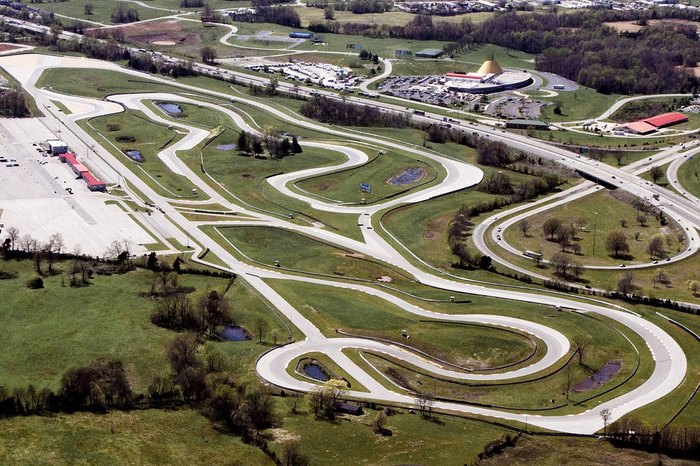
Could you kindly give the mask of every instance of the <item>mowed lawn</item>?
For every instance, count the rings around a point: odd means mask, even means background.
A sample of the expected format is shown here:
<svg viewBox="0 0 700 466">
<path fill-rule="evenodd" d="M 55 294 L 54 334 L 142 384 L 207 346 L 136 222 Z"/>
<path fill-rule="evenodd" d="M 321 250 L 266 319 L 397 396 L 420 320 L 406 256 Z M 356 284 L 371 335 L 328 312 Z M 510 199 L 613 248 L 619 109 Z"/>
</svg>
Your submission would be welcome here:
<svg viewBox="0 0 700 466">
<path fill-rule="evenodd" d="M 375 158 L 371 157 L 369 162 L 361 166 L 351 169 L 299 181 L 294 185 L 303 190 L 330 199 L 346 202 L 360 202 L 363 198 L 368 203 L 379 202 L 386 198 L 432 182 L 438 177 L 438 171 L 431 165 L 400 153 L 388 152 Z M 421 171 L 421 175 L 412 182 L 405 184 L 392 184 L 391 180 L 409 169 Z M 359 187 L 362 182 L 371 185 L 371 193 L 361 192 Z"/>
<path fill-rule="evenodd" d="M 396 269 L 391 268 L 361 254 L 325 243 L 292 231 L 277 228 L 248 226 L 221 227 L 217 229 L 222 235 L 244 254 L 254 260 L 272 267 L 278 259 L 282 267 L 308 272 L 374 281 L 383 276 L 391 277 L 395 281 L 407 278 Z"/>
<path fill-rule="evenodd" d="M 378 337 L 393 340 L 424 351 L 431 355 L 454 363 L 480 367 L 491 367 L 519 361 L 530 354 L 534 348 L 530 340 L 519 334 L 510 333 L 495 327 L 454 324 L 433 321 L 407 312 L 395 305 L 365 293 L 346 289 L 334 289 L 331 293 L 329 287 L 282 280 L 271 280 L 270 285 L 291 303 L 329 337 L 337 337 L 336 329 L 357 335 Z M 402 330 L 407 330 L 410 339 L 402 337 Z"/>
<path fill-rule="evenodd" d="M 581 254 L 577 256 L 570 253 L 571 258 L 585 265 L 616 265 L 622 262 L 628 263 L 642 263 L 651 260 L 647 248 L 650 240 L 656 236 L 663 237 L 664 246 L 669 255 L 675 255 L 683 246 L 677 238 L 679 231 L 675 231 L 671 225 L 662 226 L 654 216 L 648 213 L 642 213 L 647 219 L 646 226 L 641 226 L 637 221 L 637 210 L 631 205 L 616 199 L 606 189 L 549 210 L 528 219 L 530 229 L 528 236 L 524 236 L 518 223 L 502 232 L 508 243 L 520 250 L 541 251 L 545 259 L 550 259 L 554 254 L 561 252 L 561 248 L 555 241 L 549 241 L 543 230 L 543 225 L 548 219 L 557 218 L 567 227 L 573 224 L 577 231 L 577 243 L 581 245 Z M 626 260 L 612 257 L 606 246 L 606 237 L 615 230 L 625 234 L 632 259 Z M 595 254 L 592 252 L 595 235 Z M 620 226 L 624 220 L 626 227 Z"/>
</svg>

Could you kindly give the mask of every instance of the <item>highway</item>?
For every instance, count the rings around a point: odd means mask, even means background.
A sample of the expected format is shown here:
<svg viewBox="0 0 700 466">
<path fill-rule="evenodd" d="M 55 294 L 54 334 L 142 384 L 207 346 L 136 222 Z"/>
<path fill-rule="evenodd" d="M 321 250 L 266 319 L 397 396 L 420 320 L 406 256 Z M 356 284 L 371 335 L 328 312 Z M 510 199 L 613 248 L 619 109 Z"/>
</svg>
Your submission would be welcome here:
<svg viewBox="0 0 700 466">
<path fill-rule="evenodd" d="M 52 67 L 72 67 L 109 69 L 143 77 L 142 73 L 119 69 L 116 65 L 93 60 L 25 55 L 20 59 L 13 57 L 0 57 L 0 65 L 23 84 L 47 115 L 47 125 L 56 127 L 61 119 L 68 130 L 63 137 L 70 145 L 95 144 L 97 157 L 91 157 L 90 164 L 114 179 L 121 177 L 159 206 L 163 211 L 153 215 L 157 227 L 182 243 L 191 238 L 195 253 L 207 248 L 260 292 L 306 336 L 305 340 L 270 351 L 258 361 L 257 370 L 264 379 L 286 389 L 307 391 L 313 387 L 292 377 L 286 371 L 287 363 L 295 357 L 313 351 L 324 352 L 370 392 L 351 391 L 351 395 L 357 398 L 413 405 L 416 397 L 385 388 L 341 352 L 343 348 L 374 349 L 439 373 L 446 370 L 422 361 L 399 347 L 355 338 L 328 338 L 270 286 L 271 280 L 292 280 L 322 286 L 345 288 L 372 295 L 398 306 L 407 312 L 442 320 L 478 322 L 518 329 L 542 339 L 547 346 L 546 356 L 540 361 L 520 369 L 519 374 L 533 374 L 563 357 L 569 350 L 569 341 L 557 331 L 524 320 L 495 316 L 443 315 L 419 308 L 379 288 L 334 280 L 298 276 L 241 262 L 226 248 L 197 228 L 198 224 L 187 219 L 171 203 L 172 199 L 161 196 L 126 167 L 123 161 L 105 150 L 76 124 L 79 119 L 122 111 L 124 106 L 142 109 L 140 102 L 155 95 L 112 96 L 109 102 L 71 97 L 90 107 L 91 111 L 67 116 L 57 114 L 49 108 L 49 98 L 58 98 L 34 86 L 44 69 Z M 281 178 L 273 185 L 283 193 L 307 201 L 322 210 L 357 213 L 365 242 L 358 242 L 319 228 L 302 227 L 255 210 L 234 204 L 181 162 L 174 155 L 178 149 L 192 146 L 207 136 L 200 129 L 187 128 L 190 134 L 161 156 L 172 169 L 183 174 L 214 202 L 232 210 L 251 216 L 264 225 L 282 227 L 323 238 L 332 243 L 364 253 L 402 269 L 424 284 L 442 290 L 545 305 L 594 313 L 608 317 L 629 328 L 644 340 L 655 361 L 652 375 L 634 390 L 601 403 L 597 409 L 569 416 L 537 416 L 436 401 L 434 407 L 456 412 L 473 413 L 522 422 L 564 432 L 592 433 L 604 427 L 599 411 L 606 408 L 612 411 L 610 422 L 669 393 L 683 381 L 687 367 L 685 355 L 674 339 L 659 327 L 636 315 L 613 308 L 550 295 L 500 289 L 466 283 L 431 274 L 416 266 L 397 251 L 372 227 L 379 206 L 343 206 L 307 198 L 301 193 L 285 189 L 298 175 Z M 388 148 L 401 149 L 428 158 L 442 165 L 447 174 L 441 183 L 418 193 L 409 193 L 401 202 L 421 202 L 431 197 L 473 186 L 481 180 L 482 172 L 475 167 L 416 148 L 367 136 L 357 135 L 307 121 L 242 97 L 206 91 L 149 75 L 149 78 L 188 91 L 202 92 L 240 102 L 251 103 L 283 120 L 326 134 L 334 134 Z M 620 172 L 623 181 L 636 180 L 635 176 L 621 170 L 581 162 L 575 154 L 532 140 L 502 133 L 496 130 L 475 126 L 473 131 L 526 148 L 530 152 L 574 166 L 580 165 L 606 180 Z M 347 157 L 349 163 L 359 163 L 364 158 L 359 153 L 337 146 Z M 654 194 L 656 187 L 644 187 L 632 194 Z M 499 374 L 500 378 L 514 377 L 513 371 Z M 683 219 L 696 226 L 694 214 Z M 681 210 L 679 206 L 669 206 L 669 211 Z M 236 124 L 244 124 L 239 114 Z M 479 374 L 462 374 L 464 378 Z M 331 172 L 338 167 L 326 167 Z M 163 119 L 151 112 L 150 116 Z"/>
</svg>

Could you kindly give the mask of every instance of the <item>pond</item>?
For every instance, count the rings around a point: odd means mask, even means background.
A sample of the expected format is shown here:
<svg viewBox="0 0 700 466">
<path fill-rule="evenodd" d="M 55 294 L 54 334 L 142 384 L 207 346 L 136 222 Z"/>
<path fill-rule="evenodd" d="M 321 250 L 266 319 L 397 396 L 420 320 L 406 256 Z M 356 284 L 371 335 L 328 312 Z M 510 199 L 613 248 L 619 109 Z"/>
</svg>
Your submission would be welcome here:
<svg viewBox="0 0 700 466">
<path fill-rule="evenodd" d="M 237 147 L 236 144 L 221 144 L 216 146 L 216 149 L 222 151 L 226 151 L 235 149 Z"/>
<path fill-rule="evenodd" d="M 328 381 L 330 378 L 321 368 L 318 364 L 312 363 L 306 364 L 303 368 L 303 372 L 312 379 L 324 382 Z"/>
<path fill-rule="evenodd" d="M 425 169 L 416 167 L 411 167 L 406 169 L 400 173 L 391 178 L 388 183 L 392 185 L 399 186 L 407 185 L 415 183 L 421 180 L 425 177 L 427 173 Z"/>
<path fill-rule="evenodd" d="M 144 162 L 145 160 L 140 151 L 138 150 L 126 150 L 125 153 L 128 157 L 137 162 Z"/>
<path fill-rule="evenodd" d="M 621 362 L 617 361 L 613 361 L 607 363 L 599 370 L 583 381 L 573 387 L 572 391 L 577 392 L 585 392 L 599 387 L 613 378 L 621 368 Z"/>
<path fill-rule="evenodd" d="M 238 326 L 232 327 L 226 325 L 219 335 L 222 339 L 229 341 L 246 341 L 251 339 L 250 334 L 243 328 Z"/>
<path fill-rule="evenodd" d="M 180 105 L 175 103 L 159 102 L 156 105 L 160 108 L 167 113 L 171 115 L 178 115 L 182 113 L 182 109 Z"/>
</svg>

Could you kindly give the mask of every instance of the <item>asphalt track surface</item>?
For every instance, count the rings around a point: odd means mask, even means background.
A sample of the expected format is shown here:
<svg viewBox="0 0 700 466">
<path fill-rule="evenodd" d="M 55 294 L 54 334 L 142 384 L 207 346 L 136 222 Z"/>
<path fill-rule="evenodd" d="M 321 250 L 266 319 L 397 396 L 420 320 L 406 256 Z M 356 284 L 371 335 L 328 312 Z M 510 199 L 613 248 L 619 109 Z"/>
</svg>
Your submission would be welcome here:
<svg viewBox="0 0 700 466">
<path fill-rule="evenodd" d="M 15 57 L 0 58 L 0 62 L 35 98 L 39 106 L 47 115 L 47 125 L 56 125 L 56 120 L 62 120 L 67 130 L 63 138 L 74 148 L 86 142 L 95 145 L 97 157 L 91 157 L 92 167 L 109 180 L 120 179 L 142 192 L 162 209 L 162 214 L 155 213 L 149 226 L 163 230 L 183 244 L 191 239 L 196 253 L 208 248 L 261 293 L 306 336 L 304 340 L 272 350 L 259 359 L 256 370 L 269 382 L 290 390 L 309 391 L 316 386 L 292 377 L 286 371 L 289 362 L 296 357 L 314 351 L 324 352 L 370 392 L 349 392 L 356 398 L 411 405 L 415 403 L 415 396 L 387 389 L 349 359 L 341 350 L 348 348 L 374 349 L 436 373 L 447 371 L 398 347 L 357 338 L 327 338 L 295 308 L 270 287 L 269 280 L 291 280 L 324 286 L 346 288 L 375 296 L 399 306 L 407 312 L 440 320 L 475 322 L 517 329 L 542 339 L 548 347 L 544 358 L 528 366 L 496 375 L 499 380 L 536 373 L 564 356 L 570 350 L 568 339 L 555 330 L 525 320 L 489 315 L 444 315 L 424 310 L 378 288 L 333 280 L 298 276 L 241 262 L 227 249 L 199 230 L 197 222 L 189 221 L 165 198 L 136 176 L 118 159 L 105 150 L 76 124 L 77 120 L 123 111 L 123 106 L 139 108 L 143 99 L 153 99 L 153 95 L 113 96 L 110 102 L 51 94 L 34 86 L 44 69 L 55 67 L 104 68 L 144 77 L 142 73 L 121 69 L 112 64 L 92 60 L 24 55 L 20 60 Z M 471 413 L 532 424 L 548 429 L 566 432 L 592 433 L 603 428 L 600 410 L 611 410 L 610 422 L 673 391 L 684 380 L 688 362 L 681 348 L 664 330 L 635 314 L 596 304 L 580 302 L 557 296 L 500 289 L 466 283 L 428 273 L 412 264 L 371 227 L 374 214 L 397 200 L 371 207 L 343 206 L 308 199 L 302 194 L 284 190 L 286 185 L 309 174 L 291 174 L 274 185 L 286 194 L 328 211 L 357 213 L 365 242 L 355 241 L 318 228 L 301 227 L 267 214 L 232 203 L 175 157 L 175 151 L 195 145 L 209 134 L 195 128 L 188 128 L 189 134 L 161 156 L 169 166 L 188 177 L 210 200 L 255 219 L 262 225 L 288 228 L 364 253 L 405 270 L 423 284 L 442 290 L 555 306 L 603 315 L 634 331 L 644 340 L 655 362 L 651 376 L 635 389 L 600 404 L 594 409 L 579 414 L 563 416 L 543 416 L 508 412 L 454 403 L 436 402 L 434 407 L 454 412 Z M 284 120 L 327 134 L 340 134 L 352 139 L 410 151 L 438 162 L 444 167 L 446 175 L 440 184 L 402 198 L 401 202 L 417 202 L 474 185 L 481 180 L 482 172 L 475 167 L 421 150 L 367 136 L 356 135 L 299 119 L 255 101 L 256 106 Z M 515 147 L 576 163 L 575 155 L 523 138 L 503 137 L 489 129 L 478 128 L 481 134 L 497 137 Z M 72 99 L 89 109 L 78 114 L 60 115 L 48 108 L 50 99 Z M 179 87 L 183 92 L 196 91 L 245 102 L 245 98 L 201 90 L 148 75 L 149 79 Z M 345 153 L 349 163 L 361 163 L 362 156 L 341 146 L 325 147 Z M 621 170 L 601 166 L 591 170 L 606 178 Z M 485 375 L 461 373 L 451 375 L 466 379 Z M 690 216 L 690 223 L 696 225 L 697 217 Z M 183 101 L 182 97 L 174 95 L 172 100 Z M 163 119 L 151 111 L 151 117 Z M 235 123 L 244 123 L 239 115 Z"/>
</svg>

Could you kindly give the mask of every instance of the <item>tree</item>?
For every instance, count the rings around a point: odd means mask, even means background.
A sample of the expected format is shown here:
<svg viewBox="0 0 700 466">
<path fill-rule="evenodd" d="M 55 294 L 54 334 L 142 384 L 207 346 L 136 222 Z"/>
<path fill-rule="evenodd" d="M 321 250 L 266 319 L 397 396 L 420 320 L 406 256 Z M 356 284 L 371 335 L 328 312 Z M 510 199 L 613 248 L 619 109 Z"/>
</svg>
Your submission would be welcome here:
<svg viewBox="0 0 700 466">
<path fill-rule="evenodd" d="M 659 236 L 654 236 L 650 241 L 647 248 L 651 259 L 658 258 L 663 258 L 666 254 L 664 243 L 663 239 Z"/>
<path fill-rule="evenodd" d="M 264 150 L 262 143 L 257 137 L 253 142 L 252 147 L 254 154 L 259 156 L 259 155 L 263 154 Z"/>
<path fill-rule="evenodd" d="M 588 335 L 577 335 L 572 338 L 572 342 L 574 346 L 575 351 L 578 355 L 579 365 L 584 365 L 582 363 L 585 353 L 585 352 L 592 341 Z"/>
<path fill-rule="evenodd" d="M 269 328 L 269 326 L 268 321 L 261 317 L 258 317 L 255 322 L 255 324 L 258 330 L 259 342 L 260 343 L 262 343 L 264 339 L 265 335 Z"/>
<path fill-rule="evenodd" d="M 554 235 L 559 231 L 562 226 L 562 222 L 557 218 L 548 218 L 543 224 L 542 228 L 545 235 L 548 235 L 550 240 L 554 240 Z"/>
<path fill-rule="evenodd" d="M 209 46 L 205 46 L 201 48 L 200 52 L 203 62 L 207 64 L 214 64 L 217 58 L 217 52 L 213 47 Z"/>
<path fill-rule="evenodd" d="M 386 425 L 387 417 L 383 410 L 378 412 L 372 424 L 373 431 L 378 434 L 384 433 L 384 426 Z"/>
<path fill-rule="evenodd" d="M 640 213 L 637 217 L 637 221 L 639 224 L 639 225 L 643 227 L 646 226 L 648 219 L 645 215 Z"/>
<path fill-rule="evenodd" d="M 303 455 L 300 450 L 300 444 L 298 440 L 293 440 L 285 443 L 282 457 L 283 463 L 282 461 L 283 466 L 308 466 L 310 462 L 307 456 Z"/>
<path fill-rule="evenodd" d="M 423 393 L 418 393 L 416 400 L 416 402 L 419 408 L 420 413 L 425 417 L 431 417 L 432 413 L 432 407 L 434 403 L 433 397 L 427 394 Z"/>
<path fill-rule="evenodd" d="M 292 147 L 291 149 L 294 154 L 302 153 L 303 151 L 302 147 L 300 145 L 296 136 L 292 136 Z"/>
<path fill-rule="evenodd" d="M 689 292 L 690 291 L 691 291 L 694 297 L 698 295 L 698 292 L 700 292 L 700 282 L 696 280 L 691 280 L 688 285 Z"/>
<path fill-rule="evenodd" d="M 522 219 L 518 224 L 519 228 L 521 231 L 524 237 L 527 237 L 528 235 L 529 230 L 530 226 L 529 221 L 526 219 Z"/>
<path fill-rule="evenodd" d="M 630 249 L 626 236 L 623 232 L 619 231 L 614 231 L 609 234 L 606 239 L 606 249 L 615 257 L 619 257 L 621 253 L 629 253 Z"/>
<path fill-rule="evenodd" d="M 664 173 L 662 168 L 658 166 L 656 166 L 651 168 L 649 174 L 652 180 L 655 185 L 664 175 Z"/>
<path fill-rule="evenodd" d="M 330 5 L 325 7 L 324 12 L 324 18 L 327 20 L 334 20 L 335 10 L 333 6 Z"/>
<path fill-rule="evenodd" d="M 618 282 L 617 291 L 625 295 L 632 293 L 636 287 L 634 281 L 635 277 L 633 273 L 629 271 L 626 271 L 623 276 Z"/>
<path fill-rule="evenodd" d="M 250 149 L 248 139 L 248 135 L 246 131 L 241 131 L 238 137 L 237 144 L 237 151 L 242 154 L 246 154 L 250 152 Z"/>
<path fill-rule="evenodd" d="M 654 275 L 652 278 L 653 287 L 656 288 L 657 284 L 669 285 L 671 282 L 669 278 L 666 273 L 662 270 L 658 270 Z"/>
<path fill-rule="evenodd" d="M 230 305 L 229 300 L 215 290 L 211 290 L 208 294 L 201 296 L 198 302 L 198 307 L 204 326 L 210 335 L 214 335 L 216 328 L 226 324 L 230 321 Z"/>
<path fill-rule="evenodd" d="M 330 419 L 334 418 L 335 412 L 335 406 L 339 398 L 343 396 L 347 390 L 347 384 L 344 380 L 336 379 L 330 379 L 322 386 L 311 392 L 310 399 L 312 410 L 316 417 Z"/>
<path fill-rule="evenodd" d="M 15 245 L 19 238 L 19 230 L 15 227 L 13 226 L 8 228 L 7 233 L 7 237 L 10 241 L 10 248 L 13 252 L 15 249 Z"/>
<path fill-rule="evenodd" d="M 624 158 L 625 154 L 623 151 L 619 150 L 613 152 L 613 155 L 616 161 L 618 166 L 621 165 L 622 161 Z"/>
<path fill-rule="evenodd" d="M 556 253 L 551 258 L 550 262 L 556 274 L 561 276 L 566 279 L 568 275 L 569 268 L 572 266 L 566 254 L 560 253 Z"/>
<path fill-rule="evenodd" d="M 85 16 L 89 16 L 93 15 L 93 4 L 89 3 L 86 3 L 84 6 L 84 14 Z"/>
<path fill-rule="evenodd" d="M 607 434 L 607 426 L 611 416 L 612 412 L 607 408 L 600 411 L 600 415 L 603 420 L 604 424 L 604 436 L 608 435 Z"/>
</svg>

